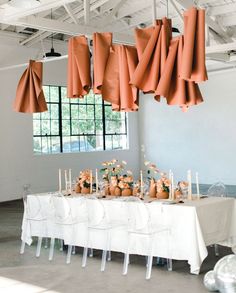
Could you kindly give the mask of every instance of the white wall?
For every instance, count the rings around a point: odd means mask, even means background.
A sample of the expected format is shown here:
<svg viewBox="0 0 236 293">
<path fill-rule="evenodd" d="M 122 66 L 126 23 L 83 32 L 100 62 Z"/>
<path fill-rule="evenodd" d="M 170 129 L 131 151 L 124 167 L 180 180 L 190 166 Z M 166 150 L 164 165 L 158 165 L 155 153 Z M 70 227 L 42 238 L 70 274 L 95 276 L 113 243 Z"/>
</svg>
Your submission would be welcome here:
<svg viewBox="0 0 236 293">
<path fill-rule="evenodd" d="M 44 155 L 42 156 L 33 154 L 33 140 L 32 115 L 28 114 L 15 113 L 12 109 L 17 83 L 24 70 L 22 68 L 0 72 L 0 176 L 0 202 L 20 198 L 23 193 L 23 186 L 30 183 L 32 192 L 36 192 L 56 190 L 57 186 L 58 168 L 72 168 L 73 175 L 77 175 L 81 169 L 88 168 L 99 168 L 101 162 L 114 158 L 127 160 L 129 168 L 137 171 L 139 167 L 138 118 L 138 113 L 132 113 L 128 115 L 129 122 L 130 150 L 118 151 L 112 151 L 72 154 Z M 32 58 L 37 54 L 38 49 L 31 49 L 27 50 L 19 46 L 14 51 L 12 48 L 13 44 L 0 46 L 0 59 L 4 60 L 4 65 L 26 62 L 29 56 Z M 66 85 L 66 60 L 55 62 L 44 64 L 44 84 L 59 85 Z M 8 60 L 3 58 L 3 54 L 9 56 Z"/>
<path fill-rule="evenodd" d="M 145 144 L 146 157 L 157 164 L 161 169 L 167 171 L 172 168 L 177 178 L 175 180 L 180 180 L 185 178 L 187 169 L 191 169 L 199 172 L 201 183 L 213 183 L 220 180 L 227 184 L 236 184 L 236 114 L 236 71 L 232 72 L 210 75 L 208 82 L 202 84 L 201 87 L 205 102 L 198 106 L 192 107 L 187 113 L 183 113 L 178 107 L 174 107 L 168 106 L 164 103 L 158 103 L 149 95 L 142 96 L 139 115 L 140 131 L 140 144 Z"/>
</svg>

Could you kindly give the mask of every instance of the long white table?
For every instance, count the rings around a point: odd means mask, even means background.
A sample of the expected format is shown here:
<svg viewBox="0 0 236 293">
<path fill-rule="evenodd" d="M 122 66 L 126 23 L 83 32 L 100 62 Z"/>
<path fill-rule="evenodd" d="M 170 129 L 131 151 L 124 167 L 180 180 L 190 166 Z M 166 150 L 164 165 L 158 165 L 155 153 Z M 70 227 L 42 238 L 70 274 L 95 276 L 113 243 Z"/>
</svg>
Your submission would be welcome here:
<svg viewBox="0 0 236 293">
<path fill-rule="evenodd" d="M 171 258 L 177 260 L 187 260 L 190 266 L 191 273 L 198 274 L 203 261 L 207 256 L 207 246 L 213 244 L 220 244 L 231 247 L 234 252 L 236 252 L 236 200 L 232 198 L 219 198 L 204 198 L 199 200 L 187 201 L 185 203 L 168 205 L 160 201 L 145 204 L 149 211 L 153 222 L 170 227 L 171 231 L 170 239 L 165 231 L 157 237 L 153 246 L 153 255 L 166 258 Z M 22 234 L 21 239 L 25 242 L 30 245 L 32 242 L 32 236 L 62 238 L 66 244 L 75 245 L 85 247 L 87 238 L 87 223 L 79 223 L 75 225 L 56 225 L 53 216 L 53 210 L 51 206 L 52 198 L 54 196 L 54 202 L 62 199 L 54 194 L 49 194 L 27 195 L 27 201 L 35 210 L 36 215 L 40 209 L 44 219 L 43 221 L 32 221 L 26 219 L 26 212 L 24 215 L 22 226 Z M 119 220 L 124 219 L 127 215 L 125 205 L 129 204 L 138 205 L 138 202 L 126 202 L 109 199 L 99 199 L 106 211 L 110 211 L 114 220 Z M 122 227 L 111 230 L 110 251 L 126 252 L 127 244 L 127 229 Z M 147 237 L 138 235 L 132 237 L 130 245 L 130 254 L 147 255 L 149 246 L 147 242 Z M 106 240 L 107 234 L 102 230 L 95 230 L 90 236 L 90 240 L 89 247 L 97 249 L 104 249 L 106 245 Z M 77 196 L 71 196 L 65 198 L 74 215 L 83 213 L 81 203 L 80 205 L 81 197 Z M 61 209 L 59 204 L 57 209 Z M 139 219 L 142 220 L 142 214 Z"/>
</svg>

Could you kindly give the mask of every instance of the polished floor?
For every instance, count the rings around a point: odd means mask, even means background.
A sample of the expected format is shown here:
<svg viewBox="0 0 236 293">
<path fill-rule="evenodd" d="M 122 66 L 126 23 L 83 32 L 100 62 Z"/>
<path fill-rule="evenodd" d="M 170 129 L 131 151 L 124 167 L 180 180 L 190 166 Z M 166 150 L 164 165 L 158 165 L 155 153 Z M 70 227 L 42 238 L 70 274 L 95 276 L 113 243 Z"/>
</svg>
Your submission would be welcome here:
<svg viewBox="0 0 236 293">
<path fill-rule="evenodd" d="M 136 256 L 132 256 L 127 277 L 121 275 L 122 268 L 123 256 L 117 253 L 112 253 L 112 261 L 108 263 L 105 272 L 100 272 L 100 264 L 101 256 L 99 251 L 95 251 L 93 258 L 89 258 L 86 268 L 81 268 L 81 249 L 78 249 L 76 254 L 72 256 L 72 261 L 70 265 L 65 265 L 65 259 L 66 253 L 56 249 L 53 261 L 48 262 L 48 249 L 42 248 L 40 259 L 35 257 L 36 246 L 26 247 L 24 256 L 19 254 L 20 243 L 21 223 L 23 212 L 22 204 L 19 200 L 0 204 L 0 292 L 3 293 L 40 293 L 44 292 L 51 293 L 70 293 L 74 292 L 85 293 L 95 292 L 96 293 L 104 292 L 113 293 L 131 292 L 140 293 L 148 292 L 171 293 L 197 293 L 208 292 L 204 287 L 202 282 L 204 274 L 209 270 L 212 269 L 218 258 L 214 256 L 213 248 L 209 248 L 209 255 L 202 265 L 201 274 L 197 276 L 189 274 L 189 267 L 186 261 L 173 261 L 173 272 L 168 272 L 165 267 L 153 265 L 151 280 L 145 281 L 145 261 L 144 257 Z M 221 257 L 231 253 L 230 249 L 220 247 Z"/>
</svg>

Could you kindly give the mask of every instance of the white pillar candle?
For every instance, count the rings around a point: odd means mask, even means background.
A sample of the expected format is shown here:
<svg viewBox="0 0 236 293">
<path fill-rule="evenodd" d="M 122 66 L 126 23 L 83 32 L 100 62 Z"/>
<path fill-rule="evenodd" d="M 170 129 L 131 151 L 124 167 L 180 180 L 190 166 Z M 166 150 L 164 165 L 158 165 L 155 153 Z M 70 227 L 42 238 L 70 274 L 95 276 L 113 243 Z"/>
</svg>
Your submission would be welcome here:
<svg viewBox="0 0 236 293">
<path fill-rule="evenodd" d="M 96 193 L 98 193 L 98 170 L 96 168 Z"/>
<path fill-rule="evenodd" d="M 92 170 L 90 170 L 90 192 L 92 195 L 92 191 L 93 185 L 92 187 L 93 182 L 92 177 Z"/>
<path fill-rule="evenodd" d="M 200 194 L 199 185 L 199 179 L 198 172 L 196 172 L 196 187 L 198 200 L 200 198 Z"/>
<path fill-rule="evenodd" d="M 63 191 L 62 190 L 62 185 L 61 178 L 62 180 L 61 175 L 61 169 L 59 169 L 59 192 Z"/>
<path fill-rule="evenodd" d="M 140 191 L 142 197 L 143 195 L 143 173 L 141 169 L 140 174 Z"/>
<path fill-rule="evenodd" d="M 69 190 L 70 188 L 69 192 L 72 193 L 72 171 L 73 170 L 69 169 Z"/>
<path fill-rule="evenodd" d="M 192 181 L 191 174 L 191 170 L 188 170 L 188 174 L 187 172 L 188 176 L 187 174 L 188 180 L 188 199 L 191 200 L 192 200 Z"/>
</svg>

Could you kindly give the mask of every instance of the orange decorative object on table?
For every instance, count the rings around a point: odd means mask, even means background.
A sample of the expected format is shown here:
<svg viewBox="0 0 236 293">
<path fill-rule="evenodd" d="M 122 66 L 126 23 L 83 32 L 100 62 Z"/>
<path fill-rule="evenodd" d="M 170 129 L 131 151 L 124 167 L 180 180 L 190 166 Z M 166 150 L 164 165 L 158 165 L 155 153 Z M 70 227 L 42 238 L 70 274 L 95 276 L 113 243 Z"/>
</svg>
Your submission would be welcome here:
<svg viewBox="0 0 236 293">
<path fill-rule="evenodd" d="M 68 50 L 68 69 L 67 92 L 67 96 L 70 98 L 79 98 L 89 93 L 90 89 L 92 85 L 91 83 L 90 66 L 90 53 L 86 36 L 77 36 L 69 39 Z"/>
<path fill-rule="evenodd" d="M 30 59 L 28 68 L 24 72 L 19 81 L 16 92 L 16 96 L 13 107 L 16 112 L 29 113 L 34 113 L 43 112 L 47 111 L 47 106 L 44 95 L 42 87 L 42 77 L 43 67 L 42 62 L 37 62 Z"/>
</svg>

